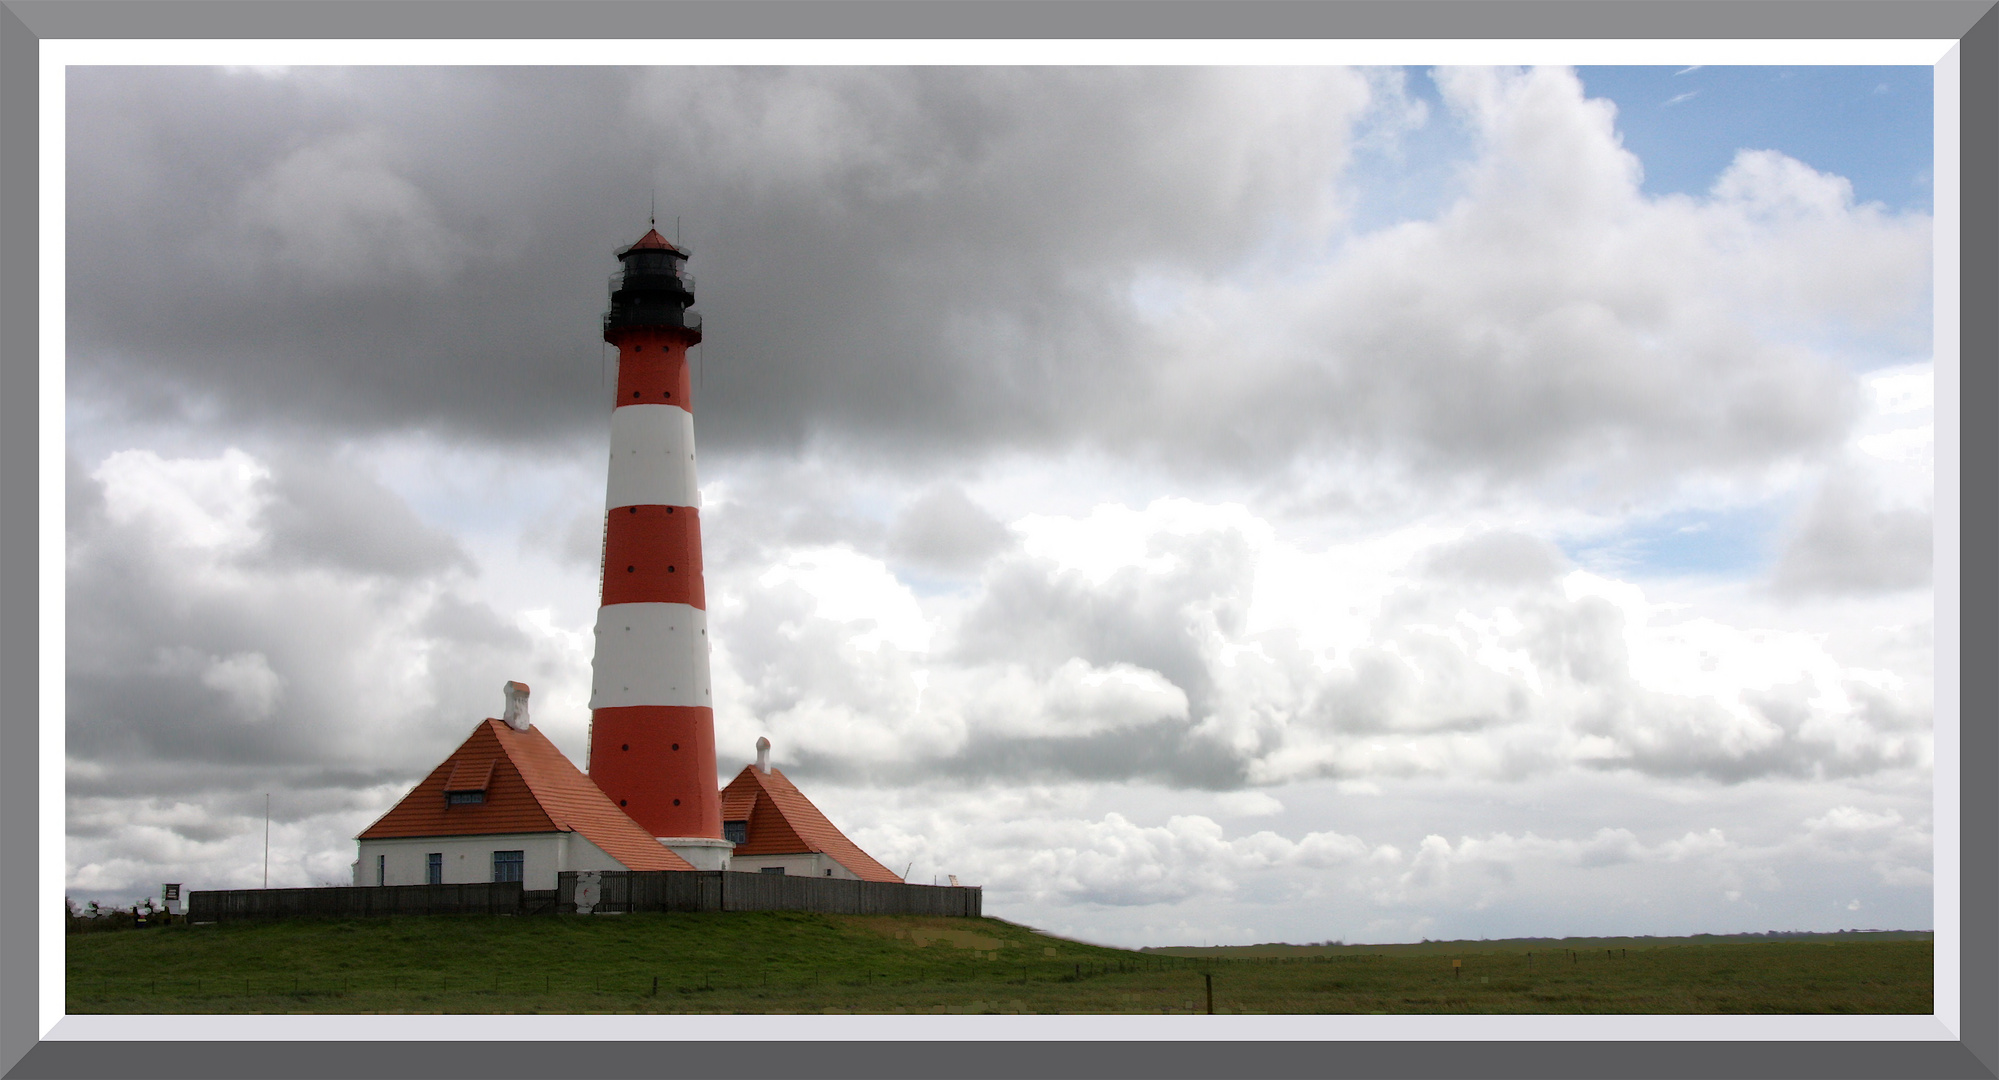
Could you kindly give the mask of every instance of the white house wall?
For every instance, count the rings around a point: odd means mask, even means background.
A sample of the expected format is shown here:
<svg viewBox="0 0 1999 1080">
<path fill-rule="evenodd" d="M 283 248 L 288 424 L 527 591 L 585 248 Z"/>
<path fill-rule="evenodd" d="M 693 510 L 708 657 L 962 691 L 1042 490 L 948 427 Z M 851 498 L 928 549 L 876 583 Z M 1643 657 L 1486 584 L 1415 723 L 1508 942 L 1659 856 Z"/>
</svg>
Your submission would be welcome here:
<svg viewBox="0 0 1999 1080">
<path fill-rule="evenodd" d="M 858 876 L 829 856 L 819 853 L 775 855 L 748 855 L 738 854 L 733 857 L 729 869 L 736 872 L 758 873 L 769 867 L 783 867 L 785 874 L 795 876 L 829 877 L 848 880 L 858 880 Z"/>
<path fill-rule="evenodd" d="M 579 833 L 568 832 L 373 839 L 360 841 L 354 885 L 376 886 L 376 856 L 385 856 L 385 885 L 426 884 L 427 854 L 442 853 L 443 884 L 479 883 L 492 881 L 492 855 L 494 851 L 517 850 L 523 851 L 523 886 L 528 889 L 555 889 L 559 873 L 570 870 L 622 870 L 627 868 Z"/>
</svg>

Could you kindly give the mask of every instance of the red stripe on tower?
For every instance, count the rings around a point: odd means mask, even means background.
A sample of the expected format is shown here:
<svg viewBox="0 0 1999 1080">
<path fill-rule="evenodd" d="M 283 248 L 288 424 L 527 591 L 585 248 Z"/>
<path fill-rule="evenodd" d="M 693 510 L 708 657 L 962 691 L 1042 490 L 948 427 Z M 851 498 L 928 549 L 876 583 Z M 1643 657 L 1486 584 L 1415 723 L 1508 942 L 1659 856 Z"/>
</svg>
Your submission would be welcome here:
<svg viewBox="0 0 1999 1080">
<path fill-rule="evenodd" d="M 604 318 L 604 339 L 618 348 L 618 375 L 607 482 L 603 574 L 593 670 L 589 776 L 615 802 L 655 837 L 700 869 L 726 868 L 731 846 L 722 836 L 715 755 L 687 348 L 701 340 L 699 315 L 688 310 L 694 302 L 693 279 L 683 272 L 687 253 L 652 231 L 617 255 L 624 267 L 612 280 L 610 307 Z"/>
</svg>

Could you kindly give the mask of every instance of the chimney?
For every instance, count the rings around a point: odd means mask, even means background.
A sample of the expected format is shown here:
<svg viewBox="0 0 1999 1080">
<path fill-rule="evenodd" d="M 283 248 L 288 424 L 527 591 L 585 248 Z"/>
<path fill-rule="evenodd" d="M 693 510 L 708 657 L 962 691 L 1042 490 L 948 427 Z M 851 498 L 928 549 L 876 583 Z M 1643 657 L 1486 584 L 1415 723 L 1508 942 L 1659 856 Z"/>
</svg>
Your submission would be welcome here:
<svg viewBox="0 0 1999 1080">
<path fill-rule="evenodd" d="M 769 753 L 771 744 L 767 737 L 759 737 L 755 745 L 757 754 L 755 767 L 759 773 L 769 774 Z"/>
<path fill-rule="evenodd" d="M 510 680 L 504 685 L 505 706 L 502 720 L 515 730 L 525 732 L 530 726 L 528 703 L 530 689 L 526 684 Z"/>
</svg>

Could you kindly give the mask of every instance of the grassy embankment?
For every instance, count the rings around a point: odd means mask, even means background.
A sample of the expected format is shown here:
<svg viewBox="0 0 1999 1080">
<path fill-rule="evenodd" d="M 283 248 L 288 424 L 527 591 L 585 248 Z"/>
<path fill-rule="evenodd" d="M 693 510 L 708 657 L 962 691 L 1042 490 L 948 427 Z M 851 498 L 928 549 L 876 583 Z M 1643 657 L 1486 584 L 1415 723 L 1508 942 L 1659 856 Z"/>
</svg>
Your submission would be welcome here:
<svg viewBox="0 0 1999 1080">
<path fill-rule="evenodd" d="M 722 1013 L 1205 1012 L 1205 973 L 1213 973 L 1217 1013 L 1929 1013 L 1932 1009 L 1930 940 L 1684 944 L 1689 939 L 1626 939 L 1646 945 L 1584 945 L 1581 941 L 1426 943 L 1422 945 L 1124 951 L 1051 938 L 1000 920 L 829 916 L 798 913 L 710 913 L 548 918 L 441 917 L 184 926 L 67 936 L 68 1012 L 229 1013 Z"/>
</svg>

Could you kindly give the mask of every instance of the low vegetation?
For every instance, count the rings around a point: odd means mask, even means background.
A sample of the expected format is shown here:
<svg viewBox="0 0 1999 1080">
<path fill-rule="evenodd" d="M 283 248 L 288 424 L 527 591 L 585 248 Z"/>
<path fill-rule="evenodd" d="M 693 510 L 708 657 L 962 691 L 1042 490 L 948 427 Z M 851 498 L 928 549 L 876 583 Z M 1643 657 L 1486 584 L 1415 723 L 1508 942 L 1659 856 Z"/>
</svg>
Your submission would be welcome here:
<svg viewBox="0 0 1999 1080">
<path fill-rule="evenodd" d="M 1413 946 L 1259 946 L 1241 950 L 1116 950 L 1054 938 L 1002 920 L 839 916 L 778 912 L 511 918 L 472 916 L 155 926 L 134 932 L 77 934 L 66 938 L 69 1013 L 804 1013 L 1205 1013 L 1210 974 L 1217 1013 L 1929 1013 L 1932 1009 L 1930 940 L 1747 940 L 1629 939 L 1651 944 L 1584 946 L 1579 942 L 1439 942 Z"/>
</svg>

